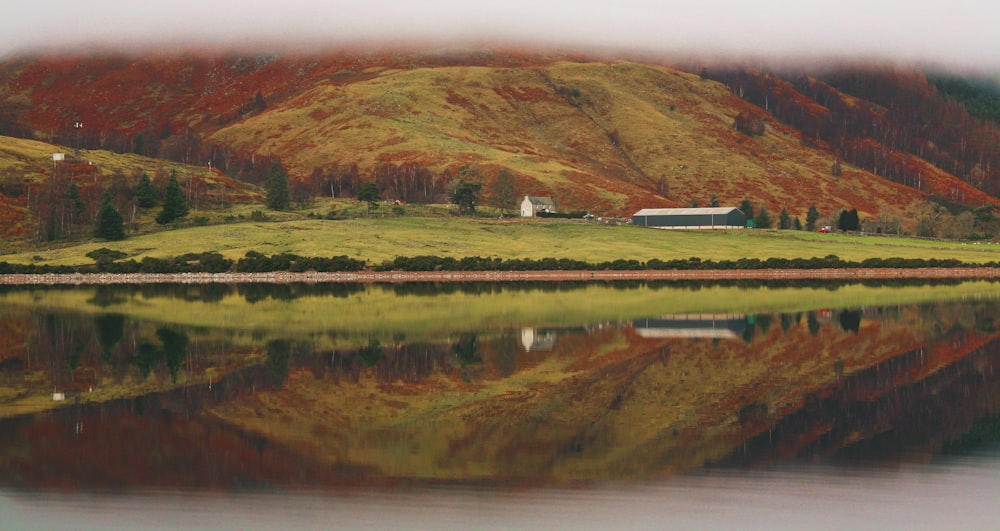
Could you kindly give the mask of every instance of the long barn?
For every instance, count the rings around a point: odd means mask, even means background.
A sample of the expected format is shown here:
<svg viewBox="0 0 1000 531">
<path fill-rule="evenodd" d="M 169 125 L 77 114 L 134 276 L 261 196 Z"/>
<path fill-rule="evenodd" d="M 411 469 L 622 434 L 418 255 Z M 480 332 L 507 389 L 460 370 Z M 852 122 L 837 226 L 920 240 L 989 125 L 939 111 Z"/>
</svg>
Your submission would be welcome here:
<svg viewBox="0 0 1000 531">
<path fill-rule="evenodd" d="M 746 218 L 743 212 L 734 207 L 714 207 L 710 208 L 679 208 L 645 209 L 636 212 L 632 217 L 632 223 L 638 226 L 667 229 L 719 229 L 742 228 L 746 227 Z"/>
</svg>

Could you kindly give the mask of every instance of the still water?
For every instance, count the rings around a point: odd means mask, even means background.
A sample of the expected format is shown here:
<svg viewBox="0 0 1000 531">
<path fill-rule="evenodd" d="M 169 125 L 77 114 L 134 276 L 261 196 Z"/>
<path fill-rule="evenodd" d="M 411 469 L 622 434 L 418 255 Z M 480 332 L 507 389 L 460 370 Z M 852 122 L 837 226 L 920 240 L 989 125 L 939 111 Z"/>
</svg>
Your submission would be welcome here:
<svg viewBox="0 0 1000 531">
<path fill-rule="evenodd" d="M 1000 335 L 1000 284 L 987 282 L 866 284 L 828 283 L 632 283 L 163 286 L 5 289 L 0 292 L 0 529 L 212 528 L 588 528 L 857 528 L 990 529 L 1000 525 Z"/>
</svg>

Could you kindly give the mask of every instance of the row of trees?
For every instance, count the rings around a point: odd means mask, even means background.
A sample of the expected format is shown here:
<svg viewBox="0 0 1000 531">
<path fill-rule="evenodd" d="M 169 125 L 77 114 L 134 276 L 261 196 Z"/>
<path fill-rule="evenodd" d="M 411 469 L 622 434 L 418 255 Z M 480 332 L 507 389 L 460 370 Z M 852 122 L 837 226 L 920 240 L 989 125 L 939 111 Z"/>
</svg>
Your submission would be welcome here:
<svg viewBox="0 0 1000 531">
<path fill-rule="evenodd" d="M 885 70 L 865 69 L 831 71 L 821 79 L 803 75 L 789 81 L 774 74 L 747 69 L 716 70 L 707 75 L 725 84 L 737 95 L 752 102 L 801 131 L 804 143 L 825 142 L 846 161 L 894 181 L 919 189 L 924 186 L 919 166 L 911 164 L 900 153 L 916 155 L 994 195 L 1000 194 L 1000 129 L 996 123 L 972 117 L 961 103 L 942 95 L 922 76 Z M 742 115 L 736 126 L 752 135 L 756 121 Z"/>
<path fill-rule="evenodd" d="M 168 180 L 164 175 L 158 187 L 146 172 L 128 177 L 118 169 L 100 183 L 95 170 L 91 184 L 89 174 L 74 174 L 69 164 L 59 163 L 54 166 L 52 176 L 39 186 L 24 184 L 23 177 L 19 187 L 4 186 L 5 190 L 12 193 L 11 197 L 23 197 L 26 204 L 33 213 L 37 224 L 39 241 L 49 241 L 91 233 L 100 238 L 117 239 L 124 237 L 126 218 L 124 212 L 128 214 L 129 222 L 134 222 L 140 210 L 148 210 L 162 203 L 162 209 L 155 219 L 159 224 L 168 224 L 188 214 L 187 195 L 179 182 L 175 173 L 171 173 Z M 4 184 L 10 179 L 3 179 Z"/>
<path fill-rule="evenodd" d="M 820 218 L 820 213 L 814 204 L 809 207 L 804 226 L 798 216 L 793 218 L 785 207 L 780 212 L 776 224 L 770 212 L 764 207 L 757 209 L 749 199 L 744 199 L 739 207 L 748 220 L 753 220 L 753 227 L 762 229 L 775 228 L 783 230 L 800 230 L 813 231 L 817 229 L 817 224 Z M 718 201 L 713 197 L 712 202 L 713 206 L 718 206 Z"/>
</svg>

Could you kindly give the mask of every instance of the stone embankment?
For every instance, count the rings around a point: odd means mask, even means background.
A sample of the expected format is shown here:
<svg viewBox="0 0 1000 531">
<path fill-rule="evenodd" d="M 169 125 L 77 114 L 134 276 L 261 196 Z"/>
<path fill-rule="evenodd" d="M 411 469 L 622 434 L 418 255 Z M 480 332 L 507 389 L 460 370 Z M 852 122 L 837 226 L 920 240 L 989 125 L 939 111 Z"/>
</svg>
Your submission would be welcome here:
<svg viewBox="0 0 1000 531">
<path fill-rule="evenodd" d="M 72 274 L 0 275 L 0 285 L 94 285 L 172 283 L 192 284 L 285 283 L 301 282 L 312 283 L 335 282 L 371 283 L 378 282 L 499 282 L 528 281 L 603 281 L 626 280 L 768 280 L 826 279 L 857 280 L 876 279 L 1000 279 L 1000 268 L 936 268 L 902 269 L 875 268 L 871 269 L 772 269 L 736 270 L 554 271 L 418 272 L 357 272 L 323 273 L 312 272 L 228 273 L 128 274 Z"/>
</svg>

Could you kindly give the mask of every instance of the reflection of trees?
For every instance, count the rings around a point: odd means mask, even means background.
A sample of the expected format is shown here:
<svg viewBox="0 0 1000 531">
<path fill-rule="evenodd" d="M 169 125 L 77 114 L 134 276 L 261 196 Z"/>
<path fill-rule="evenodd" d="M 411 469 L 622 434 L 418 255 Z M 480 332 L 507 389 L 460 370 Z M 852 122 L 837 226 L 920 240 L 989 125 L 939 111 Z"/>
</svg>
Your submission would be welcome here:
<svg viewBox="0 0 1000 531">
<path fill-rule="evenodd" d="M 271 382 L 275 388 L 280 388 L 287 377 L 289 371 L 291 352 L 291 346 L 290 341 L 283 339 L 269 341 L 266 346 L 266 357 L 265 366 Z"/>
<path fill-rule="evenodd" d="M 375 367 L 382 358 L 382 350 L 380 342 L 376 339 L 370 337 L 368 344 L 364 347 L 358 349 L 358 355 L 367 368 Z"/>
<path fill-rule="evenodd" d="M 150 373 L 152 368 L 157 362 L 160 356 L 160 351 L 155 344 L 147 342 L 143 342 L 139 344 L 136 354 L 136 363 L 143 378 L 147 378 Z"/>
<path fill-rule="evenodd" d="M 820 324 L 818 318 L 817 313 L 812 311 L 807 313 L 807 325 L 810 335 L 814 337 L 817 337 L 820 330 Z"/>
<path fill-rule="evenodd" d="M 453 345 L 452 349 L 456 356 L 460 364 L 465 365 L 482 363 L 482 359 L 478 355 L 478 334 L 472 333 L 462 333 Z"/>
<path fill-rule="evenodd" d="M 517 369 L 516 360 L 517 356 L 524 348 L 522 344 L 519 331 L 515 329 L 505 329 L 493 346 L 496 353 L 496 363 L 498 372 L 501 377 L 507 377 L 513 374 Z"/>
<path fill-rule="evenodd" d="M 964 354 L 973 345 L 955 337 L 949 344 L 955 352 L 943 352 L 944 343 L 932 348 L 919 348 L 840 379 L 836 388 L 806 398 L 800 410 L 776 421 L 769 417 L 766 405 L 754 404 L 740 411 L 739 419 L 745 428 L 762 433 L 746 443 L 731 459 L 736 462 L 768 461 L 793 456 L 839 456 L 852 459 L 883 458 L 890 456 L 905 456 L 908 451 L 915 451 L 926 457 L 942 448 L 947 441 L 957 440 L 972 427 L 976 419 L 996 415 L 1000 408 L 1000 374 L 991 369 L 1000 361 L 1000 340 L 994 340 Z M 842 375 L 843 365 L 837 361 L 833 369 Z M 949 363 L 951 357 L 961 357 L 957 362 Z"/>
<path fill-rule="evenodd" d="M 186 334 L 165 328 L 157 329 L 156 333 L 163 345 L 162 354 L 170 374 L 172 381 L 176 382 L 179 369 L 186 353 L 189 340 Z"/>
<path fill-rule="evenodd" d="M 124 335 L 124 327 L 125 319 L 123 315 L 117 314 L 102 314 L 94 318 L 98 341 L 103 351 L 103 359 L 106 363 L 111 361 L 111 353 L 115 346 L 120 342 Z"/>
<path fill-rule="evenodd" d="M 857 333 L 860 331 L 860 327 L 862 312 L 858 310 L 845 310 L 840 312 L 839 317 L 839 322 L 842 330 L 846 332 L 852 332 Z"/>
<path fill-rule="evenodd" d="M 321 352 L 307 358 L 303 363 L 311 364 L 312 373 L 319 378 L 328 372 L 335 381 L 345 378 L 351 381 L 358 381 L 362 372 L 367 369 L 373 369 L 376 380 L 383 382 L 419 383 L 434 374 L 452 368 L 453 354 L 449 345 L 414 344 L 404 345 L 382 345 L 375 342 L 378 358 L 372 366 L 372 354 L 368 350 L 368 346 L 354 350 L 340 350 L 325 353 Z"/>
</svg>

